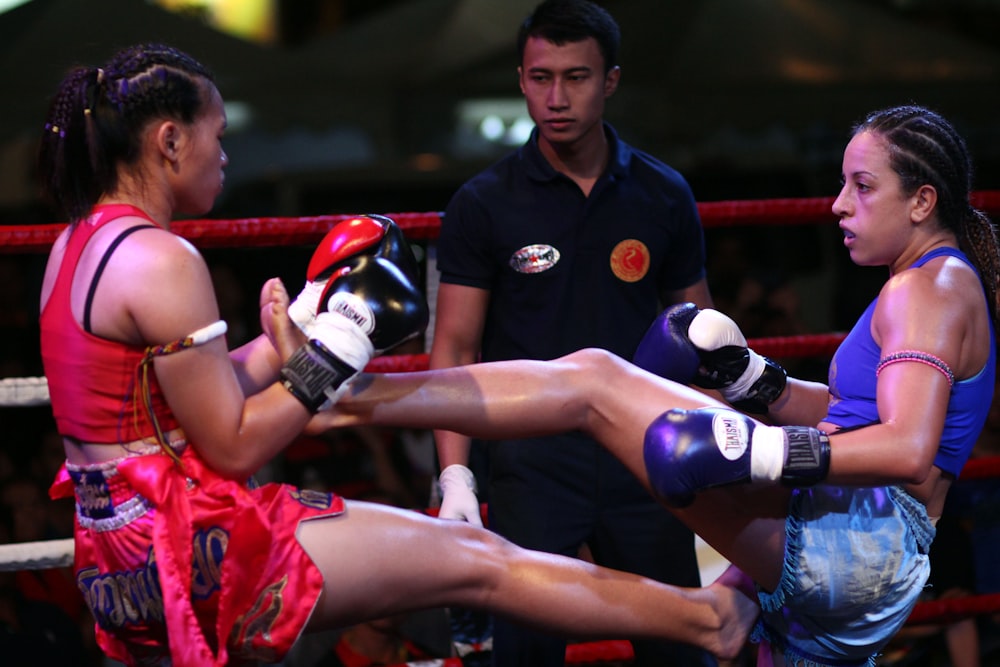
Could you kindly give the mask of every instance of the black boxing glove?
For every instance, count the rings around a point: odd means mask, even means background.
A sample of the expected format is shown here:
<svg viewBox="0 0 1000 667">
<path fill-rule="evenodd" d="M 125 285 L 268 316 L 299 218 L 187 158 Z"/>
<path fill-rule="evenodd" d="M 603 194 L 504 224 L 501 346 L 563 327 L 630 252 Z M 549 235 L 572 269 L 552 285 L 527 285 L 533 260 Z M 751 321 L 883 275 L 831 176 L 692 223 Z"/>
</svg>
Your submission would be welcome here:
<svg viewBox="0 0 1000 667">
<path fill-rule="evenodd" d="M 367 336 L 373 346 L 375 354 L 380 354 L 424 332 L 429 319 L 429 309 L 425 298 L 408 273 L 391 260 L 379 256 L 360 255 L 344 262 L 321 296 L 319 304 L 319 312 L 337 313 L 353 321 Z"/>
<path fill-rule="evenodd" d="M 374 356 L 423 332 L 428 322 L 429 311 L 425 298 L 406 273 L 388 259 L 367 255 L 356 255 L 350 259 L 339 262 L 318 302 L 319 311 L 308 328 L 309 340 L 292 355 L 280 371 L 283 385 L 313 413 L 336 401 L 351 381 Z"/>
<path fill-rule="evenodd" d="M 407 275 L 411 282 L 416 283 L 419 277 L 419 272 L 416 259 L 402 231 L 392 219 L 381 215 L 369 214 L 354 217 L 340 221 L 331 228 L 317 246 L 307 267 L 305 287 L 288 308 L 289 317 L 307 334 L 319 310 L 320 299 L 331 277 L 342 268 L 342 262 L 358 255 L 364 255 L 388 259 Z"/>
</svg>

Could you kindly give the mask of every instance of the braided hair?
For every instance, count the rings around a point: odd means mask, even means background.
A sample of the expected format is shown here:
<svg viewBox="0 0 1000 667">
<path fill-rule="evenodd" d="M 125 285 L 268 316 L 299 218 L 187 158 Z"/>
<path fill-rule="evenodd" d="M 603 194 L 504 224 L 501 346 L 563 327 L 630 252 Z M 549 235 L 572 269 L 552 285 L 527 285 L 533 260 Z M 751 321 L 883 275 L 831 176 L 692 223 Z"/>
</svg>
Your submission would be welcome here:
<svg viewBox="0 0 1000 667">
<path fill-rule="evenodd" d="M 68 72 L 51 101 L 38 152 L 38 171 L 43 195 L 59 214 L 74 223 L 87 215 L 102 195 L 114 191 L 118 184 L 118 167 L 134 165 L 139 158 L 142 132 L 150 121 L 161 118 L 171 118 L 184 123 L 193 122 L 205 106 L 204 83 L 215 80 L 208 69 L 190 56 L 174 48 L 160 44 L 141 44 L 118 51 L 103 67 L 75 67 Z"/>
<path fill-rule="evenodd" d="M 930 184 L 937 190 L 938 216 L 942 224 L 956 234 L 961 249 L 970 259 L 978 271 L 986 293 L 991 314 L 995 322 L 1000 308 L 997 289 L 1000 282 L 1000 247 L 995 226 L 984 212 L 973 207 L 970 201 L 972 186 L 972 163 L 965 141 L 950 123 L 938 113 L 917 105 L 904 105 L 871 113 L 853 129 L 853 133 L 869 132 L 880 136 L 888 143 L 890 166 L 900 176 L 904 193 L 913 194 L 921 185 Z"/>
</svg>

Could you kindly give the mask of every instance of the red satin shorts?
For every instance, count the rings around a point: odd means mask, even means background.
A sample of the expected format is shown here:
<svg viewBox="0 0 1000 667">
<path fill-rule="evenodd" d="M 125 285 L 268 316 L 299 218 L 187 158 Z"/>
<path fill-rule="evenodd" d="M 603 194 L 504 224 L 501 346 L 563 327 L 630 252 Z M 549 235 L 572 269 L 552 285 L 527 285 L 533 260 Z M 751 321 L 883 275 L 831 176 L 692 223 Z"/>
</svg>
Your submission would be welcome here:
<svg viewBox="0 0 1000 667">
<path fill-rule="evenodd" d="M 342 514 L 343 499 L 333 494 L 303 490 L 279 483 L 254 487 L 218 476 L 188 446 L 182 451 L 180 465 L 163 453 L 135 456 L 94 467 L 64 467 L 49 493 L 54 497 L 75 496 L 77 504 L 74 570 L 77 584 L 96 619 L 98 642 L 108 656 L 129 665 L 173 665 L 177 667 L 279 662 L 301 634 L 322 590 L 322 575 L 294 537 L 302 520 Z"/>
</svg>

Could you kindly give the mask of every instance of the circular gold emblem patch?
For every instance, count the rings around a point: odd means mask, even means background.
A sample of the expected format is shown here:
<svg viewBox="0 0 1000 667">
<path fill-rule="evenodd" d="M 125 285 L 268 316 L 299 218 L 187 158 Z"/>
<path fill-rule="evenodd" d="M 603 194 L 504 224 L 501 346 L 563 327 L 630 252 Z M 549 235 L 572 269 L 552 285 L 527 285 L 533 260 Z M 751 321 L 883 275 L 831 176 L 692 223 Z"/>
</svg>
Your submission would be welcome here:
<svg viewBox="0 0 1000 667">
<path fill-rule="evenodd" d="M 612 251 L 610 259 L 610 266 L 615 276 L 626 282 L 635 282 L 643 278 L 648 271 L 650 264 L 650 254 L 646 245 L 639 240 L 627 239 L 618 243 Z"/>
</svg>

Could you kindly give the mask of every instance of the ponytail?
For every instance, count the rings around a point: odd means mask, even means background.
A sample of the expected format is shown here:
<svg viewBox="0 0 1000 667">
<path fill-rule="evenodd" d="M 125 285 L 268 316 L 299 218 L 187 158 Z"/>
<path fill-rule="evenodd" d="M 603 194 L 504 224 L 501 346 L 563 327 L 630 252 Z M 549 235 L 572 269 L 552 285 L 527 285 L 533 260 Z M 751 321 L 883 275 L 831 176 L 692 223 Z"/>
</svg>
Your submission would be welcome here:
<svg viewBox="0 0 1000 667">
<path fill-rule="evenodd" d="M 968 206 L 964 223 L 960 225 L 961 233 L 959 240 L 961 249 L 967 254 L 978 270 L 986 295 L 992 318 L 999 326 L 997 315 L 1000 310 L 1000 288 L 1000 243 L 995 225 L 983 211 Z"/>
</svg>

